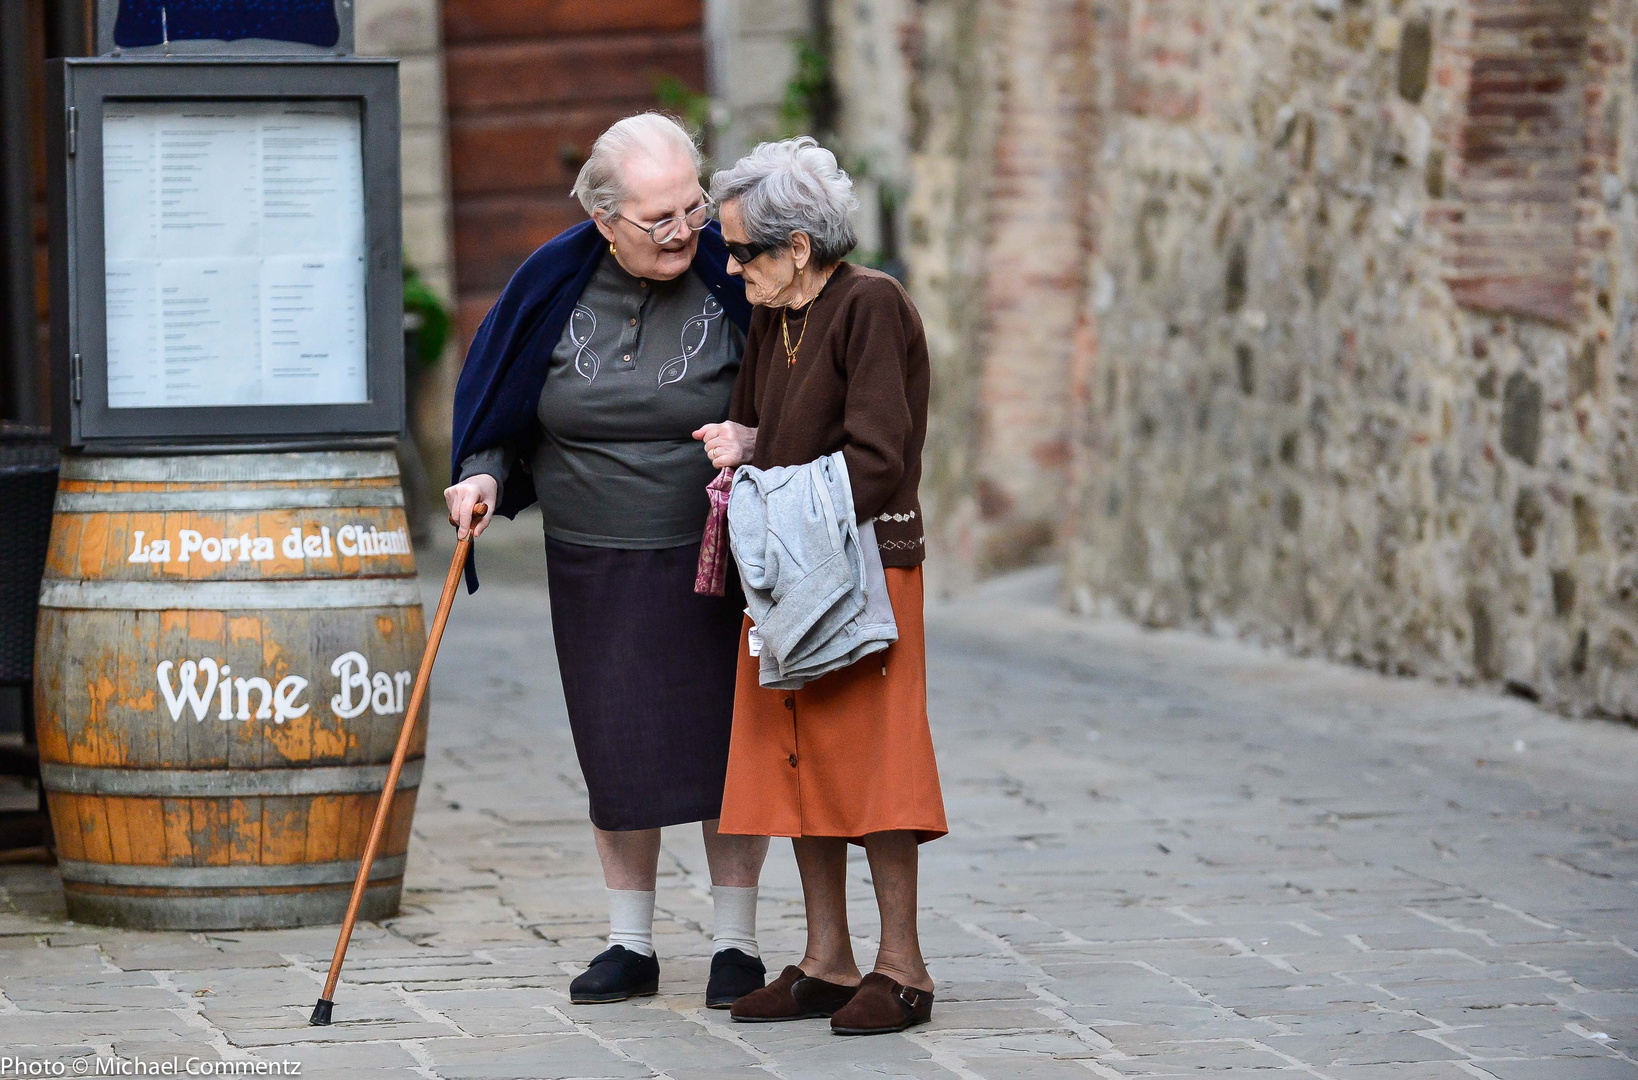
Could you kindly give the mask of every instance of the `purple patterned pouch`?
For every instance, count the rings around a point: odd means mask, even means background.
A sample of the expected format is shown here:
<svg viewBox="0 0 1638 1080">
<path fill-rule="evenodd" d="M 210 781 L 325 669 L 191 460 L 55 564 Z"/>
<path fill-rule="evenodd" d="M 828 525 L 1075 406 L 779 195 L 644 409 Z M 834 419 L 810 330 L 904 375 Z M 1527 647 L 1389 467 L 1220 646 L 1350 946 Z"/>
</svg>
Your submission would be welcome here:
<svg viewBox="0 0 1638 1080">
<path fill-rule="evenodd" d="M 727 529 L 727 510 L 734 472 L 733 468 L 723 468 L 707 487 L 710 509 L 701 544 L 694 592 L 700 595 L 724 597 L 726 589 L 726 564 L 729 552 Z"/>
</svg>

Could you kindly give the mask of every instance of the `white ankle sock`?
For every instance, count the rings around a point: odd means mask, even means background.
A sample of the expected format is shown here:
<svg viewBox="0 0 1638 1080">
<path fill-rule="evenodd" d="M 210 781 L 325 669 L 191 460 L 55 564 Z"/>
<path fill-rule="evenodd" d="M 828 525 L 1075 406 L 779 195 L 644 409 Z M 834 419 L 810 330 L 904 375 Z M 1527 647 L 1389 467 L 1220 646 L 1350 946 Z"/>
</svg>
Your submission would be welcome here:
<svg viewBox="0 0 1638 1080">
<path fill-rule="evenodd" d="M 656 891 L 621 890 L 607 889 L 610 912 L 609 946 L 621 945 L 633 952 L 646 956 L 654 956 L 653 923 L 656 895 Z"/>
<path fill-rule="evenodd" d="M 756 936 L 756 921 L 759 887 L 733 887 L 712 885 L 712 892 L 714 911 L 714 950 L 719 952 L 728 948 L 735 948 L 753 957 L 760 957 Z"/>
</svg>

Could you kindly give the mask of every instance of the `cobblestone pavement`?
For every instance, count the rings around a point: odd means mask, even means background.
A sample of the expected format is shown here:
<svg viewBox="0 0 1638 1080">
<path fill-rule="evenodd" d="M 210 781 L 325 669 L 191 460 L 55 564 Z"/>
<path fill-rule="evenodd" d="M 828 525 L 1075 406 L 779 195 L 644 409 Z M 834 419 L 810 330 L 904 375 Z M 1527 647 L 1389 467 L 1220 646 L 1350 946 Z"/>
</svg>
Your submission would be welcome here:
<svg viewBox="0 0 1638 1080">
<path fill-rule="evenodd" d="M 663 995 L 634 1005 L 571 1007 L 568 978 L 600 947 L 604 902 L 551 654 L 535 527 L 522 523 L 484 543 L 485 589 L 459 601 L 437 672 L 433 738 L 401 918 L 359 928 L 331 1029 L 306 1027 L 335 931 L 187 934 L 126 933 L 65 923 L 50 867 L 0 866 L 0 1053 L 37 1063 L 111 1054 L 137 1059 L 301 1061 L 304 1077 L 390 1073 L 441 1078 L 863 1076 L 1007 1078 L 1297 1075 L 1352 1080 L 1488 1077 L 1510 1080 L 1638 1077 L 1638 731 L 1608 723 L 1560 721 L 1516 700 L 1377 677 L 1230 643 L 1069 617 L 1045 602 L 1052 583 L 1040 573 L 1011 579 L 930 614 L 932 706 L 953 835 L 924 849 L 924 934 L 939 993 L 933 1025 L 903 1036 L 833 1038 L 822 1023 L 743 1027 L 701 1007 L 709 950 L 709 896 L 697 830 L 668 830 L 659 899 Z M 789 845 L 777 841 L 764 883 L 762 947 L 774 967 L 798 956 L 802 921 Z M 867 964 L 874 922 L 863 861 L 854 861 L 855 928 Z M 430 598 L 442 573 L 437 553 L 424 559 Z"/>
</svg>

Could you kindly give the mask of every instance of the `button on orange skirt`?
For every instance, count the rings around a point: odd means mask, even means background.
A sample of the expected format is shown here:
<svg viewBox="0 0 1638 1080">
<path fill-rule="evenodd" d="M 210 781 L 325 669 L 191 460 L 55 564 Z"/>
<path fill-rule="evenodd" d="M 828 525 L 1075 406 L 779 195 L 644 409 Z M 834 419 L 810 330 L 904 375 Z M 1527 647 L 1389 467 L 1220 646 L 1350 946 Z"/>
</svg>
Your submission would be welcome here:
<svg viewBox="0 0 1638 1080">
<path fill-rule="evenodd" d="M 748 653 L 749 619 L 742 630 L 727 774 L 719 830 L 731 834 L 858 839 L 878 831 L 914 831 L 922 843 L 948 833 L 927 712 L 923 577 L 919 568 L 887 568 L 884 574 L 900 638 L 890 648 L 792 691 L 765 690 L 758 683 L 758 661 Z"/>
</svg>

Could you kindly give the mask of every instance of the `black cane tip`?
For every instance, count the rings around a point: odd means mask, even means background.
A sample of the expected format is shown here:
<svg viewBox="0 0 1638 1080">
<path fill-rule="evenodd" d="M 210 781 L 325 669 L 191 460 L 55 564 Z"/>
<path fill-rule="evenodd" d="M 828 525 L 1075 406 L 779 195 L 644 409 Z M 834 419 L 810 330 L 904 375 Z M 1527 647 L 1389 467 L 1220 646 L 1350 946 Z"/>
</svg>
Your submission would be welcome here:
<svg viewBox="0 0 1638 1080">
<path fill-rule="evenodd" d="M 334 1003 L 321 997 L 317 1001 L 310 1019 L 310 1026 L 331 1026 Z"/>
</svg>

